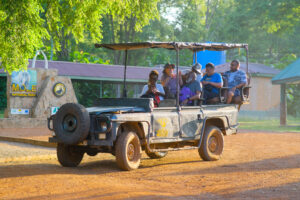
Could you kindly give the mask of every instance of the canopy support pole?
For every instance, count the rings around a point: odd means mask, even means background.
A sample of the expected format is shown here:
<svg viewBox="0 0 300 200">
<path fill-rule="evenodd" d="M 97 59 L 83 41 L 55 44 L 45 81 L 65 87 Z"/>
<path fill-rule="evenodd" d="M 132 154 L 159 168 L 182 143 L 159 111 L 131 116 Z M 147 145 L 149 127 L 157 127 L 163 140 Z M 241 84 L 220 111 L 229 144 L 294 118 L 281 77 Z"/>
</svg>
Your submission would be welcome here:
<svg viewBox="0 0 300 200">
<path fill-rule="evenodd" d="M 197 51 L 198 50 L 194 51 L 195 57 L 195 63 L 192 64 L 194 64 L 198 63 L 197 60 Z"/>
<path fill-rule="evenodd" d="M 286 126 L 287 120 L 287 112 L 286 95 L 286 84 L 281 84 L 280 87 L 280 125 L 282 126 Z"/>
<path fill-rule="evenodd" d="M 124 70 L 124 75 L 123 90 L 123 98 L 127 98 L 126 82 L 126 78 L 127 66 L 127 54 L 128 50 L 125 50 L 125 57 L 124 61 L 125 59 L 124 63 L 124 67 L 125 65 Z"/>
<path fill-rule="evenodd" d="M 179 49 L 177 45 L 175 46 L 176 52 L 176 74 L 177 78 L 176 89 L 176 106 L 178 110 L 180 110 L 179 105 L 179 95 L 180 91 L 179 80 Z"/>
<path fill-rule="evenodd" d="M 245 50 L 246 48 L 246 64 L 247 76 L 249 74 L 248 63 L 248 57 L 249 53 L 248 50 L 248 46 L 246 46 Z"/>
</svg>

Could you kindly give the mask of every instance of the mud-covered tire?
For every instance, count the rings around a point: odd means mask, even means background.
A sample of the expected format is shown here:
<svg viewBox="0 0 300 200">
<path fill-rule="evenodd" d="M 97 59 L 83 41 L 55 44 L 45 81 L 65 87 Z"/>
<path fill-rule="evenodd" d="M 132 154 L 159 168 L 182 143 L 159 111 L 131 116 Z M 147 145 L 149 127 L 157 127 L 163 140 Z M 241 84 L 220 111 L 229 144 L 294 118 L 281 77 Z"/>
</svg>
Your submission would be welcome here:
<svg viewBox="0 0 300 200">
<path fill-rule="evenodd" d="M 88 111 L 82 105 L 74 103 L 67 103 L 62 106 L 58 111 L 55 116 L 53 120 L 53 123 L 54 131 L 59 142 L 62 143 L 70 145 L 77 144 L 82 141 L 88 136 L 90 125 L 90 119 Z"/>
<path fill-rule="evenodd" d="M 122 134 L 118 137 L 116 144 L 116 162 L 120 169 L 128 171 L 136 169 L 139 167 L 141 158 L 141 148 L 140 141 L 136 133 L 131 131 L 127 131 L 129 132 L 120 133 Z"/>
<path fill-rule="evenodd" d="M 75 146 L 60 144 L 62 143 L 58 143 L 57 148 L 57 157 L 60 164 L 65 167 L 75 167 L 79 165 L 83 157 L 84 153 L 85 152 L 79 151 Z"/>
<path fill-rule="evenodd" d="M 221 131 L 218 127 L 214 126 L 210 126 L 206 127 L 200 148 L 198 150 L 200 156 L 203 160 L 208 161 L 215 161 L 220 159 L 222 155 L 224 147 L 224 139 L 223 135 Z"/>
<path fill-rule="evenodd" d="M 150 152 L 147 147 L 145 150 L 145 152 L 149 158 L 153 159 L 157 159 L 165 157 L 168 153 L 167 151 L 155 152 Z"/>
</svg>

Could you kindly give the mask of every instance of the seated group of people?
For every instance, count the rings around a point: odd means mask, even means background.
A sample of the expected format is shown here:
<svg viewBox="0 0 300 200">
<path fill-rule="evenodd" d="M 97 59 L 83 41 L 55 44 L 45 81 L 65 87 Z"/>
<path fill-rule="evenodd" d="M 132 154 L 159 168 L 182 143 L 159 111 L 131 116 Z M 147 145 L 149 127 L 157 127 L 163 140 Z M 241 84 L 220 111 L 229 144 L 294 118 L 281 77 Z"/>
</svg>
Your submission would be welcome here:
<svg viewBox="0 0 300 200">
<path fill-rule="evenodd" d="M 225 72 L 222 79 L 221 74 L 215 72 L 215 66 L 211 63 L 206 63 L 206 70 L 203 77 L 201 70 L 202 66 L 198 63 L 195 64 L 190 71 L 182 75 L 180 70 L 177 76 L 174 72 L 175 64 L 166 64 L 164 67 L 163 74 L 161 77 L 161 84 L 157 83 L 159 75 L 158 70 L 152 70 L 149 75 L 149 79 L 148 84 L 144 86 L 140 97 L 153 98 L 155 107 L 166 98 L 171 99 L 176 98 L 177 90 L 177 82 L 179 82 L 179 90 L 180 92 L 179 97 L 180 105 L 194 105 L 194 102 L 200 100 L 202 95 L 205 104 L 212 104 L 220 102 L 220 88 L 224 86 L 223 79 L 226 81 L 228 89 L 226 96 L 226 102 L 227 104 L 238 101 L 241 97 L 240 89 L 247 84 L 247 77 L 244 71 L 239 70 L 240 64 L 238 60 L 232 60 L 230 67 L 230 71 Z"/>
</svg>

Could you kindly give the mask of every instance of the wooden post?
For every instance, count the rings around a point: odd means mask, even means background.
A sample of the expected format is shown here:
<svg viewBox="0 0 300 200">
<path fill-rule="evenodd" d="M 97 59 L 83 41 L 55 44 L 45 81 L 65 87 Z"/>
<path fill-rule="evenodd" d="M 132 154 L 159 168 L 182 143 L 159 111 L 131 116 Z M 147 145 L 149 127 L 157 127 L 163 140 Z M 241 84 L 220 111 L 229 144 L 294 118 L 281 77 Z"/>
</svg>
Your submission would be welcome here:
<svg viewBox="0 0 300 200">
<path fill-rule="evenodd" d="M 103 90 L 102 80 L 101 82 L 100 80 L 99 85 L 99 90 L 100 94 L 99 97 L 102 98 Z"/>
<path fill-rule="evenodd" d="M 286 84 L 281 84 L 281 85 L 280 89 L 281 87 L 280 97 L 281 95 L 280 102 L 280 125 L 282 126 L 286 126 L 287 118 L 287 113 L 286 96 Z"/>
</svg>

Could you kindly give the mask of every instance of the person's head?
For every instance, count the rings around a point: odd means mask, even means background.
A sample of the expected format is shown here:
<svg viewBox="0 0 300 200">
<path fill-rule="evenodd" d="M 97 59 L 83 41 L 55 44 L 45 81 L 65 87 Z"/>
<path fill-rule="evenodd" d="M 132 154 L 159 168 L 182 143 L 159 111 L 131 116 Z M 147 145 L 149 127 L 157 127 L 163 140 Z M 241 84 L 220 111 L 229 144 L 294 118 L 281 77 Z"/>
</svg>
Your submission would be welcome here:
<svg viewBox="0 0 300 200">
<path fill-rule="evenodd" d="M 230 71 L 237 71 L 238 70 L 240 66 L 240 62 L 237 60 L 233 60 L 230 65 Z"/>
<path fill-rule="evenodd" d="M 206 66 L 206 73 L 209 77 L 210 76 L 214 74 L 215 67 L 213 63 L 207 63 Z"/>
<path fill-rule="evenodd" d="M 152 70 L 149 75 L 149 84 L 153 85 L 157 82 L 159 74 L 160 73 L 156 70 Z"/>
<path fill-rule="evenodd" d="M 188 84 L 196 80 L 196 73 L 192 71 L 191 71 L 187 73 L 186 76 L 186 84 Z"/>
<path fill-rule="evenodd" d="M 196 64 L 192 66 L 192 71 L 198 74 L 201 74 L 202 65 L 198 63 L 194 63 Z"/>
<path fill-rule="evenodd" d="M 174 70 L 175 66 L 176 65 L 172 64 L 166 63 L 168 64 L 165 64 L 164 68 L 163 73 L 169 75 L 167 76 L 171 76 Z"/>
</svg>

